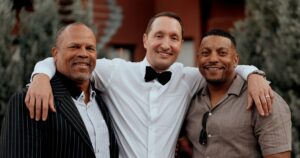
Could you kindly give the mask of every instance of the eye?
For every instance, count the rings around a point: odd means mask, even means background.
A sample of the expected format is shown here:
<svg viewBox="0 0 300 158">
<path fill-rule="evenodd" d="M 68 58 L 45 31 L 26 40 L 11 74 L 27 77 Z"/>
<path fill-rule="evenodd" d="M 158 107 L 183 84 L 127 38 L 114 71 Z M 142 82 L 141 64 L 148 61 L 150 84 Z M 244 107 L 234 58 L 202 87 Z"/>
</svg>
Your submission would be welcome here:
<svg viewBox="0 0 300 158">
<path fill-rule="evenodd" d="M 89 51 L 92 51 L 90 52 L 97 50 L 95 48 L 91 46 L 92 47 L 89 47 L 85 48 Z"/>
<path fill-rule="evenodd" d="M 67 48 L 76 49 L 80 48 L 80 46 L 78 45 L 71 45 Z"/>
<path fill-rule="evenodd" d="M 163 36 L 163 35 L 159 33 L 160 34 L 155 34 L 155 38 L 162 38 Z"/>
<path fill-rule="evenodd" d="M 200 52 L 200 55 L 205 57 L 209 56 L 209 51 L 205 50 L 204 50 Z"/>
<path fill-rule="evenodd" d="M 174 41 L 178 41 L 179 38 L 177 36 L 173 36 L 170 38 Z"/>
<path fill-rule="evenodd" d="M 218 54 L 221 56 L 225 56 L 229 53 L 227 51 L 223 50 L 221 50 L 221 52 L 220 50 Z"/>
</svg>

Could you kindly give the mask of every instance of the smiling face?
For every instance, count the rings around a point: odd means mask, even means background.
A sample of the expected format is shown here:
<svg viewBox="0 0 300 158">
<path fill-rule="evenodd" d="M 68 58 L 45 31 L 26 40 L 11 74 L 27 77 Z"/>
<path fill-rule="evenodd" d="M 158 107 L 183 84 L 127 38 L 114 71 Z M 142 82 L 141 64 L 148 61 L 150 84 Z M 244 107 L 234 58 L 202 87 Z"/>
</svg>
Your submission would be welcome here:
<svg viewBox="0 0 300 158">
<path fill-rule="evenodd" d="M 235 67 L 238 63 L 239 58 L 237 53 L 235 47 L 229 39 L 225 37 L 215 35 L 212 35 L 204 37 L 201 43 L 197 57 L 198 66 L 201 73 L 208 83 L 216 84 L 225 83 L 231 82 L 235 75 L 235 70 L 234 72 Z"/>
<path fill-rule="evenodd" d="M 182 46 L 182 29 L 180 23 L 175 19 L 170 17 L 164 16 L 162 16 L 157 18 L 152 22 L 151 28 L 148 34 L 144 34 L 143 40 L 144 44 L 144 48 L 146 49 L 146 56 L 147 60 L 154 69 L 159 72 L 168 69 L 176 60 L 178 56 Z"/>
<path fill-rule="evenodd" d="M 89 82 L 91 74 L 95 67 L 97 53 L 96 55 L 96 39 L 93 32 L 86 26 L 82 24 L 73 25 L 67 26 L 59 36 L 57 40 L 56 45 L 52 50 L 52 54 L 54 58 L 57 70 L 64 75 L 74 81 L 78 83 Z"/>
</svg>

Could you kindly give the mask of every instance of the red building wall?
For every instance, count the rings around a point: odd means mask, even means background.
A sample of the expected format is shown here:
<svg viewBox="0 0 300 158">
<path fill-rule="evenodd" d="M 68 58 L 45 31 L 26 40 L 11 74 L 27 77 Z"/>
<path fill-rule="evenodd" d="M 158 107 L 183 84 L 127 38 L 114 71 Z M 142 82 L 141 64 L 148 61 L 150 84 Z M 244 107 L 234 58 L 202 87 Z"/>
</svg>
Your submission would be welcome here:
<svg viewBox="0 0 300 158">
<path fill-rule="evenodd" d="M 123 16 L 122 23 L 119 29 L 108 44 L 109 45 L 127 45 L 134 46 L 133 61 L 139 61 L 143 59 L 145 55 L 145 51 L 143 47 L 142 38 L 147 25 L 148 20 L 157 13 L 164 11 L 173 11 L 182 17 L 184 28 L 184 39 L 194 40 L 196 50 L 203 33 L 212 28 L 219 28 L 228 29 L 233 26 L 234 21 L 244 18 L 244 0 L 117 0 L 116 2 L 122 9 Z"/>
<path fill-rule="evenodd" d="M 211 0 L 211 4 L 209 7 L 209 13 L 208 20 L 204 22 L 207 26 L 205 31 L 207 31 L 213 28 L 219 28 L 227 30 L 232 27 L 235 21 L 242 19 L 245 17 L 244 12 L 244 1 L 242 0 L 226 0 L 228 1 L 222 0 Z"/>
</svg>

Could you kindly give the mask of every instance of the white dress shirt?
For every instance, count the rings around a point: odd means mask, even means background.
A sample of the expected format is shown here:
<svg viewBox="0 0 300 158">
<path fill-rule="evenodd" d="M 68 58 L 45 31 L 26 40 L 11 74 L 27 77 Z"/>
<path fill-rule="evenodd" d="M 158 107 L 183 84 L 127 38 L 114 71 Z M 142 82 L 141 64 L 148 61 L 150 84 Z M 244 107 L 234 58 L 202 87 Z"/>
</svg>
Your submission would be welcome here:
<svg viewBox="0 0 300 158">
<path fill-rule="evenodd" d="M 85 104 L 84 99 L 84 95 L 83 91 L 77 99 L 76 99 L 72 97 L 73 100 L 85 125 L 87 130 L 94 150 L 96 157 L 97 158 L 109 158 L 110 156 L 109 143 L 109 135 L 107 126 L 95 98 L 96 92 L 91 89 L 90 101 L 86 104 Z"/>
<path fill-rule="evenodd" d="M 204 80 L 197 68 L 185 67 L 179 63 L 175 63 L 168 69 L 173 73 L 170 80 L 167 84 L 162 85 L 156 80 L 148 82 L 144 82 L 145 69 L 149 64 L 145 58 L 142 62 L 128 62 L 121 59 L 115 59 L 111 60 L 105 59 L 98 59 L 93 75 L 92 80 L 94 80 L 96 88 L 103 92 L 103 98 L 111 113 L 120 143 L 120 157 L 125 158 L 173 158 L 174 156 L 177 138 L 188 107 L 191 99 L 198 89 L 200 83 Z M 55 71 L 54 63 L 52 57 L 40 62 L 36 65 L 34 73 L 44 73 L 51 77 L 54 75 Z M 238 66 L 236 71 L 247 80 L 247 75 L 257 69 L 253 66 Z"/>
</svg>

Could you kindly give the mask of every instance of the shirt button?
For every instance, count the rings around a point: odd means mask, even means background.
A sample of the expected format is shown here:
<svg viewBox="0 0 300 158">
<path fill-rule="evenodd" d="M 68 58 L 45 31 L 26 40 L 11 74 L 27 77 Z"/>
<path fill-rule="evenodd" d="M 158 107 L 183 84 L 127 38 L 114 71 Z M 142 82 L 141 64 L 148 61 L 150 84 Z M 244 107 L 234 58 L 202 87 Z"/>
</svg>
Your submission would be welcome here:
<svg viewBox="0 0 300 158">
<path fill-rule="evenodd" d="M 209 115 L 210 116 L 213 114 L 210 112 Z"/>
<path fill-rule="evenodd" d="M 210 158 L 208 155 L 207 158 Z"/>
<path fill-rule="evenodd" d="M 211 136 L 211 134 L 208 134 L 209 139 Z"/>
</svg>

